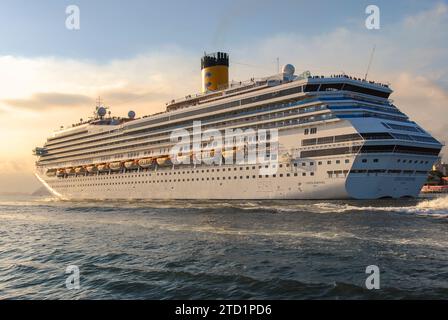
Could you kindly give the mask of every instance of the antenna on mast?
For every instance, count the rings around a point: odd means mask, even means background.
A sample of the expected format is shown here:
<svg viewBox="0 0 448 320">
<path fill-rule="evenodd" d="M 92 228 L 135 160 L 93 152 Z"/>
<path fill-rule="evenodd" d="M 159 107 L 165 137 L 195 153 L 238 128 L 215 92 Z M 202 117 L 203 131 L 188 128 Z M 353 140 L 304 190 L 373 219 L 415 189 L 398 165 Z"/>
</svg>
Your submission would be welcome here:
<svg viewBox="0 0 448 320">
<path fill-rule="evenodd" d="M 369 74 L 370 69 L 373 59 L 376 48 L 376 45 L 374 45 L 372 49 L 372 50 L 369 61 L 366 73 L 364 79 L 365 80 L 367 80 L 368 72 Z"/>
<path fill-rule="evenodd" d="M 101 103 L 102 101 L 100 96 L 99 95 L 96 101 L 96 106 L 98 109 L 101 105 Z"/>
<path fill-rule="evenodd" d="M 99 119 L 97 118 L 103 119 L 104 115 L 105 116 L 107 112 L 107 109 L 109 108 L 102 106 L 102 101 L 100 96 L 99 95 L 96 101 L 96 105 L 94 115 L 94 119 Z"/>
</svg>

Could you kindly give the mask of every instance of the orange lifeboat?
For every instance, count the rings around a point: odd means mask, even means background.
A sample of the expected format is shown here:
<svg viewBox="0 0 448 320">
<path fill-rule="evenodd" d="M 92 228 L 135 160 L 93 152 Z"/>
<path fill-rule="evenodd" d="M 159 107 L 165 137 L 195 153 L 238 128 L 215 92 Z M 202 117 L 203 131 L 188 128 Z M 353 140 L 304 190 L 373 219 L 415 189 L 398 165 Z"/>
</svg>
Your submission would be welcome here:
<svg viewBox="0 0 448 320">
<path fill-rule="evenodd" d="M 156 161 L 159 166 L 168 166 L 172 165 L 171 158 L 168 156 L 164 156 L 157 158 Z"/>
<path fill-rule="evenodd" d="M 71 168 L 67 168 L 66 170 L 65 168 L 65 172 L 67 175 L 71 175 L 75 174 L 75 169 Z"/>
<path fill-rule="evenodd" d="M 90 165 L 86 167 L 86 169 L 89 173 L 93 173 L 98 171 L 98 170 L 97 166 L 93 165 Z"/>
<path fill-rule="evenodd" d="M 138 168 L 138 164 L 137 161 L 133 160 L 129 161 L 126 161 L 124 164 L 125 168 L 131 170 L 133 169 L 137 169 Z"/>
<path fill-rule="evenodd" d="M 148 168 L 152 166 L 154 162 L 152 158 L 146 158 L 138 160 L 138 165 L 143 168 Z"/>
<path fill-rule="evenodd" d="M 97 166 L 98 170 L 98 171 L 103 172 L 107 171 L 109 170 L 109 166 L 106 164 L 101 164 Z"/>
<path fill-rule="evenodd" d="M 58 169 L 56 174 L 58 178 L 59 177 L 63 177 L 65 174 L 65 170 L 63 169 Z"/>
<path fill-rule="evenodd" d="M 75 173 L 78 174 L 82 174 L 86 172 L 85 168 L 83 167 L 79 167 L 75 168 Z"/>
<path fill-rule="evenodd" d="M 118 171 L 122 169 L 123 165 L 122 166 L 122 162 L 113 162 L 109 164 L 109 166 L 110 170 L 114 171 Z"/>
<path fill-rule="evenodd" d="M 57 171 L 55 170 L 57 169 L 49 169 L 46 171 L 46 175 L 49 177 L 53 177 L 56 176 Z"/>
</svg>

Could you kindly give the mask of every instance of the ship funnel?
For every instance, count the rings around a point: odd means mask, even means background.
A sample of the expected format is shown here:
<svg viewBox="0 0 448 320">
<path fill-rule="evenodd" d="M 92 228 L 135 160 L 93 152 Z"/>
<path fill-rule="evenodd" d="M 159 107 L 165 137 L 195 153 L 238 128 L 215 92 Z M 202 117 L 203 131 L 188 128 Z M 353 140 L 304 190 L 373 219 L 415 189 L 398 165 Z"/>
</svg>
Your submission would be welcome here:
<svg viewBox="0 0 448 320">
<path fill-rule="evenodd" d="M 228 87 L 229 71 L 229 57 L 227 53 L 221 52 L 215 52 L 217 53 L 206 54 L 205 53 L 201 60 L 202 84 L 202 92 L 206 92 L 219 90 L 224 89 Z"/>
</svg>

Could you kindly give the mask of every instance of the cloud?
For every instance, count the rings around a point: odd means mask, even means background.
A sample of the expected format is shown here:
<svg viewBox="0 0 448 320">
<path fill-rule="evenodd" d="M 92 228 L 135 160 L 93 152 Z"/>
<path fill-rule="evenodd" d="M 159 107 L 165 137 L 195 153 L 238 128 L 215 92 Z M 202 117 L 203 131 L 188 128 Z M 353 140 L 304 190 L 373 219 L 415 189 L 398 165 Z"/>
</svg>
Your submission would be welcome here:
<svg viewBox="0 0 448 320">
<path fill-rule="evenodd" d="M 404 27 L 415 28 L 420 28 L 423 26 L 427 26 L 433 24 L 440 23 L 440 20 L 445 20 L 448 18 L 447 13 L 448 15 L 448 4 L 440 2 L 433 7 L 429 9 L 416 14 L 406 17 L 403 21 Z"/>
<path fill-rule="evenodd" d="M 54 109 L 56 108 L 60 110 L 67 108 L 93 106 L 96 102 L 95 98 L 79 94 L 72 94 L 52 92 L 53 93 L 35 93 L 30 98 L 22 99 L 7 99 L 3 100 L 3 103 L 12 108 L 22 108 L 36 111 L 41 110 Z M 137 92 L 132 88 L 126 88 L 124 89 L 120 89 L 105 91 L 101 93 L 101 101 L 105 101 L 108 105 L 115 106 L 136 103 L 164 100 L 171 98 L 168 94 L 152 91 L 153 90 Z M 0 112 L 7 111 L 4 109 L 0 109 Z"/>
<path fill-rule="evenodd" d="M 2 89 L 0 93 L 0 108 L 13 112 L 22 109 L 37 111 L 49 111 L 66 110 L 76 106 L 85 105 L 84 109 L 77 112 L 84 112 L 88 108 L 93 108 L 95 99 L 100 95 L 107 105 L 132 103 L 143 109 L 148 113 L 159 111 L 164 108 L 164 103 L 174 97 L 183 96 L 187 92 L 197 91 L 200 87 L 200 74 L 198 70 L 198 57 L 174 46 L 168 46 L 157 52 L 142 54 L 129 59 L 119 59 L 101 63 L 83 60 L 79 61 L 68 59 L 50 57 L 30 58 L 7 56 L 0 56 L 0 85 Z"/>
<path fill-rule="evenodd" d="M 9 106 L 15 107 L 22 108 L 39 110 L 59 107 L 60 108 L 77 106 L 85 104 L 92 104 L 94 100 L 90 97 L 79 94 L 71 94 L 51 92 L 52 93 L 37 93 L 33 94 L 30 98 L 26 99 L 7 99 L 2 101 Z"/>
<path fill-rule="evenodd" d="M 448 103 L 448 91 L 432 80 L 424 76 L 407 73 L 400 73 L 393 82 L 395 91 L 394 98 L 398 107 L 414 120 L 427 130 L 443 141 L 447 140 L 448 136 L 447 133 L 446 107 Z"/>
</svg>

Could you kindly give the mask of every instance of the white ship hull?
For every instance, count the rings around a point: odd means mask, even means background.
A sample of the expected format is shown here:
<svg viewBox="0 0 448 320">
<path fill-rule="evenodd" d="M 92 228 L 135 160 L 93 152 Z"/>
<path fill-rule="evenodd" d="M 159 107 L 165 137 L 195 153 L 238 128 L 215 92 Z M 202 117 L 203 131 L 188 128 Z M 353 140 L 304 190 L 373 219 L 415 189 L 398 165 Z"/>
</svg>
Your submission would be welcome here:
<svg viewBox="0 0 448 320">
<path fill-rule="evenodd" d="M 417 197 L 426 179 L 426 175 L 383 173 L 352 173 L 353 164 L 357 165 L 364 156 L 333 157 L 332 163 L 338 159 L 342 162 L 337 169 L 343 173 L 329 177 L 328 171 L 336 166 L 326 164 L 327 158 L 320 165 L 308 166 L 282 165 L 274 176 L 260 175 L 259 166 L 252 165 L 201 167 L 164 168 L 107 174 L 99 174 L 70 177 L 63 179 L 43 176 L 37 172 L 39 178 L 53 194 L 62 199 L 78 200 L 93 199 L 97 200 L 106 199 L 211 199 L 251 199 L 256 200 L 271 199 L 368 199 Z M 397 156 L 376 155 L 368 157 L 378 159 L 378 163 L 396 163 Z M 428 171 L 434 159 L 427 162 L 427 156 L 419 171 Z M 420 164 L 422 157 L 412 157 Z M 373 165 L 369 170 L 376 170 Z M 346 165 L 345 160 L 349 161 Z"/>
</svg>

